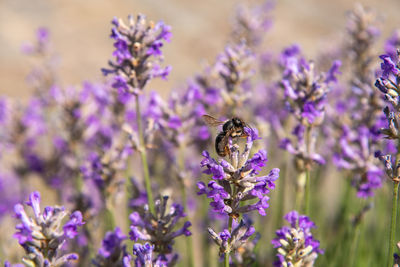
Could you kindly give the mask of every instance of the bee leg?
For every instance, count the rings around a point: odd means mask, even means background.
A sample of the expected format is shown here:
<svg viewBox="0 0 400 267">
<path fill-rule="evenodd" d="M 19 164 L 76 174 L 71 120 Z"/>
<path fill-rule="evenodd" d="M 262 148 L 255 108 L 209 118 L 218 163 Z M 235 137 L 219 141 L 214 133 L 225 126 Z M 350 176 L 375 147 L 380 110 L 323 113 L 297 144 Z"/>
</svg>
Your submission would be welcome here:
<svg viewBox="0 0 400 267">
<path fill-rule="evenodd" d="M 244 133 L 240 135 L 239 138 L 247 138 L 249 135 L 245 133 Z"/>
<path fill-rule="evenodd" d="M 231 155 L 231 151 L 229 147 L 230 146 L 225 146 L 224 149 L 224 154 L 230 156 Z"/>
</svg>

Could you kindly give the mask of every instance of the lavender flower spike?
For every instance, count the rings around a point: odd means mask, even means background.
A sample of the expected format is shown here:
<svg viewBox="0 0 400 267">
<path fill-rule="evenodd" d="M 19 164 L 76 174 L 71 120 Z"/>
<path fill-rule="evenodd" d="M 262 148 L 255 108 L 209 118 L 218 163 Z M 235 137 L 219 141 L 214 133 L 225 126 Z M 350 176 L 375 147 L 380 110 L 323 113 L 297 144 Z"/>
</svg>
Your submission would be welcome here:
<svg viewBox="0 0 400 267">
<path fill-rule="evenodd" d="M 165 196 L 161 199 L 156 200 L 155 205 L 155 212 L 154 216 L 148 209 L 146 204 L 144 211 L 140 213 L 138 212 L 134 212 L 129 216 L 132 223 L 130 227 L 130 239 L 135 241 L 140 240 L 150 242 L 154 247 L 154 251 L 156 254 L 156 260 L 157 264 L 165 264 L 165 266 L 171 266 L 177 261 L 178 255 L 173 252 L 174 239 L 181 235 L 189 236 L 192 234 L 188 229 L 192 224 L 187 220 L 180 229 L 173 231 L 180 219 L 186 216 L 181 205 L 177 204 L 172 204 L 168 213 L 167 206 L 168 197 Z"/>
<path fill-rule="evenodd" d="M 134 244 L 133 249 L 133 254 L 136 255 L 135 264 L 135 266 L 141 267 L 142 266 L 152 266 L 152 253 L 154 249 L 154 246 L 153 246 L 148 243 L 147 243 L 143 245 L 136 243 L 138 244 Z"/>
<path fill-rule="evenodd" d="M 376 80 L 375 86 L 383 93 L 386 101 L 390 103 L 395 111 L 399 112 L 400 110 L 399 98 L 400 90 L 400 50 L 397 50 L 397 57 L 393 61 L 389 55 L 381 55 L 380 58 L 382 59 L 381 68 L 382 74 L 380 78 Z M 390 122 L 391 117 L 386 114 L 388 118 L 389 126 L 390 128 L 391 120 Z M 398 138 L 396 137 L 391 137 L 389 134 L 388 138 Z M 386 113 L 390 111 L 385 111 Z"/>
<path fill-rule="evenodd" d="M 115 266 L 120 266 L 120 267 L 124 266 L 125 257 L 127 257 L 126 247 L 123 243 L 124 240 L 127 239 L 127 236 L 123 234 L 120 228 L 116 227 L 114 231 L 107 232 L 102 242 L 102 245 L 98 252 L 96 258 L 92 260 L 93 264 L 98 267 Z"/>
<path fill-rule="evenodd" d="M 245 128 L 248 135 L 245 147 L 241 153 L 237 144 L 233 144 L 231 139 L 229 143 L 229 148 L 231 152 L 229 162 L 223 159 L 217 160 L 213 159 L 207 151 L 202 152 L 204 157 L 200 165 L 206 168 L 203 172 L 212 176 L 212 180 L 206 185 L 202 182 L 198 182 L 197 185 L 200 190 L 198 194 L 205 194 L 213 200 L 210 204 L 213 210 L 222 214 L 226 214 L 234 218 L 238 218 L 239 214 L 247 213 L 254 210 L 258 211 L 260 215 L 266 215 L 265 210 L 269 206 L 268 202 L 269 198 L 267 195 L 275 186 L 274 182 L 279 178 L 279 169 L 275 168 L 271 170 L 269 174 L 264 176 L 257 176 L 262 167 L 267 163 L 267 152 L 261 149 L 250 158 L 249 157 L 251 148 L 254 140 L 258 139 L 255 129 Z M 253 204 L 241 203 L 248 200 L 259 200 Z M 231 186 L 232 184 L 237 188 L 233 191 Z"/>
<path fill-rule="evenodd" d="M 351 170 L 353 176 L 350 183 L 356 188 L 358 197 L 364 198 L 373 197 L 375 189 L 381 188 L 383 172 L 379 166 L 377 166 L 376 160 L 373 155 L 374 153 L 372 145 L 373 136 L 367 127 L 361 126 L 355 131 L 353 131 L 344 125 L 342 128 L 343 133 L 339 140 L 340 153 L 336 153 L 333 158 L 334 162 L 339 168 L 344 169 Z"/>
<path fill-rule="evenodd" d="M 161 49 L 165 41 L 169 42 L 171 37 L 170 27 L 161 21 L 155 24 L 152 22 L 147 22 L 145 15 L 138 15 L 135 20 L 132 15 L 128 17 L 128 26 L 120 19 L 114 18 L 112 22 L 114 26 L 110 37 L 115 40 L 114 44 L 115 50 L 113 54 L 115 61 L 109 61 L 110 69 L 102 69 L 103 75 L 114 74 L 114 82 L 112 86 L 118 90 L 119 94 L 123 95 L 127 93 L 132 94 L 138 94 L 144 88 L 148 81 L 156 77 L 160 77 L 166 79 L 172 67 L 161 68 L 160 64 L 163 58 Z"/>
<path fill-rule="evenodd" d="M 302 57 L 299 54 L 299 50 L 294 50 L 292 54 L 285 50 L 281 57 L 281 60 L 284 68 L 283 77 L 281 81 L 281 86 L 284 91 L 286 105 L 291 113 L 295 116 L 299 123 L 305 126 L 311 126 L 320 125 L 323 121 L 325 110 L 325 106 L 327 95 L 331 88 L 331 84 L 337 80 L 336 76 L 339 73 L 340 61 L 334 61 L 331 68 L 327 73 L 319 72 L 315 69 L 315 65 L 312 61 L 308 62 Z"/>
<path fill-rule="evenodd" d="M 330 70 L 326 73 L 317 71 L 315 65 L 312 61 L 308 62 L 300 55 L 299 47 L 295 46 L 284 50 L 281 56 L 281 61 L 284 68 L 283 77 L 280 83 L 284 94 L 286 108 L 293 114 L 297 121 L 296 125 L 292 132 L 294 138 L 283 138 L 279 146 L 295 156 L 294 158 L 297 169 L 300 173 L 311 169 L 312 163 L 317 163 L 321 165 L 325 164 L 325 159 L 315 151 L 317 138 L 316 127 L 321 126 L 325 115 L 325 108 L 328 94 L 331 89 L 332 83 L 336 82 L 339 73 L 340 61 L 334 61 Z"/>
<path fill-rule="evenodd" d="M 315 240 L 311 232 L 311 228 L 316 228 L 315 224 L 305 215 L 299 215 L 297 211 L 291 211 L 283 217 L 290 223 L 290 227 L 285 226 L 276 231 L 277 238 L 273 239 L 271 242 L 277 250 L 278 254 L 277 253 L 278 260 L 273 264 L 278 267 L 289 266 L 313 266 L 318 254 L 322 254 L 323 252 L 319 247 L 319 241 Z"/>
<path fill-rule="evenodd" d="M 62 247 L 68 238 L 74 238 L 77 234 L 77 228 L 83 225 L 82 216 L 80 212 L 76 211 L 70 215 L 70 220 L 63 224 L 63 220 L 69 213 L 62 207 L 54 206 L 56 207 L 47 206 L 42 212 L 40 208 L 40 192 L 34 192 L 30 194 L 29 201 L 25 203 L 32 208 L 34 214 L 33 218 L 29 217 L 21 203 L 14 206 L 16 217 L 22 222 L 16 226 L 17 231 L 14 235 L 26 252 L 26 256 L 23 258 L 23 262 L 29 266 L 60 266 L 69 261 L 78 259 L 78 255 L 73 253 L 60 255 Z"/>
<path fill-rule="evenodd" d="M 218 234 L 211 228 L 208 228 L 208 232 L 214 241 L 220 248 L 219 254 L 222 255 L 229 252 L 236 252 L 247 242 L 249 238 L 255 231 L 254 227 L 247 223 L 245 223 L 242 219 L 239 224 L 238 223 L 230 233 L 228 229 L 224 229 L 224 230 Z"/>
<path fill-rule="evenodd" d="M 177 259 L 177 256 L 172 259 L 168 259 L 168 258 L 164 256 L 160 256 L 156 258 L 153 258 L 153 255 L 154 245 L 150 245 L 149 243 L 145 243 L 144 245 L 140 244 L 134 244 L 133 249 L 133 253 L 136 257 L 135 261 L 135 266 L 138 267 L 153 267 L 151 266 L 159 267 L 163 267 L 172 266 Z"/>
</svg>

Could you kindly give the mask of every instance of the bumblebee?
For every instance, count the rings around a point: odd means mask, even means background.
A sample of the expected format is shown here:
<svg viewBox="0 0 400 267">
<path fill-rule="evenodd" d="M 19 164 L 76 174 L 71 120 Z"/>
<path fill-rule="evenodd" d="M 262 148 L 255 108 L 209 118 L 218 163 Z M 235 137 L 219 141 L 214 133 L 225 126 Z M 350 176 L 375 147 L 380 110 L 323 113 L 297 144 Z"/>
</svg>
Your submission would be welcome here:
<svg viewBox="0 0 400 267">
<path fill-rule="evenodd" d="M 246 123 L 242 119 L 235 117 L 229 120 L 225 121 L 220 121 L 213 117 L 209 115 L 203 115 L 202 117 L 206 124 L 210 126 L 216 126 L 223 125 L 222 130 L 217 136 L 215 142 L 215 150 L 219 156 L 224 157 L 229 154 L 230 154 L 230 150 L 228 144 L 229 137 L 233 138 L 242 137 L 246 137 L 249 135 L 244 131 L 244 127 L 248 127 Z"/>
</svg>

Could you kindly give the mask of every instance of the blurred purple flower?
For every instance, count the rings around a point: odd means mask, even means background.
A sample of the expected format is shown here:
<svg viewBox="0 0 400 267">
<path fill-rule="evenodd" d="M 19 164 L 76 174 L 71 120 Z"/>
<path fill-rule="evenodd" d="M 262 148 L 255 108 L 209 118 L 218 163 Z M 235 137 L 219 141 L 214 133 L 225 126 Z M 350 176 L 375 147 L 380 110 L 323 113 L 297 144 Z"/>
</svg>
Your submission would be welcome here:
<svg viewBox="0 0 400 267">
<path fill-rule="evenodd" d="M 102 246 L 101 246 L 95 259 L 92 260 L 92 263 L 96 266 L 101 267 L 112 266 L 121 267 L 125 266 L 124 259 L 127 255 L 126 247 L 123 243 L 124 240 L 127 239 L 127 236 L 123 234 L 120 228 L 116 227 L 114 231 L 108 231 L 105 236 L 102 242 Z"/>
<path fill-rule="evenodd" d="M 351 179 L 351 184 L 356 188 L 358 197 L 365 198 L 374 196 L 374 191 L 382 186 L 382 181 L 383 171 L 378 167 L 374 157 L 374 151 L 371 151 L 372 145 L 372 139 L 370 131 L 365 126 L 361 126 L 356 132 L 347 127 L 343 127 L 343 133 L 339 140 L 340 152 L 335 154 L 333 158 L 334 162 L 339 168 L 351 170 L 353 176 Z"/>
<path fill-rule="evenodd" d="M 130 229 L 130 239 L 135 241 L 140 240 L 150 242 L 154 247 L 154 252 L 157 253 L 156 258 L 159 260 L 166 261 L 165 264 L 169 266 L 173 262 L 177 260 L 177 254 L 173 253 L 173 249 L 174 239 L 180 235 L 189 236 L 192 234 L 188 229 L 192 224 L 187 220 L 180 229 L 173 231 L 180 219 L 186 216 L 181 205 L 173 203 L 168 213 L 167 206 L 168 197 L 164 197 L 161 199 L 156 200 L 155 205 L 156 214 L 151 214 L 148 210 L 148 206 L 146 205 L 144 211 L 134 212 L 130 215 L 131 224 Z M 157 224 L 151 223 L 157 220 Z"/>
<path fill-rule="evenodd" d="M 16 218 L 22 222 L 16 226 L 17 231 L 14 236 L 25 250 L 26 254 L 24 261 L 36 266 L 46 261 L 51 265 L 58 266 L 71 260 L 76 260 L 79 256 L 72 254 L 58 255 L 62 253 L 62 247 L 68 238 L 74 238 L 77 233 L 77 228 L 84 224 L 81 213 L 78 211 L 73 212 L 67 222 L 63 223 L 64 219 L 69 213 L 62 207 L 54 206 L 56 207 L 46 206 L 42 212 L 40 206 L 40 195 L 37 191 L 30 194 L 29 200 L 25 203 L 33 209 L 34 218 L 29 217 L 22 204 L 16 204 L 14 208 Z M 48 242 L 41 242 L 45 240 Z"/>
<path fill-rule="evenodd" d="M 14 175 L 10 173 L 0 173 L 0 193 L 1 191 L 0 198 L 0 219 L 5 215 L 10 212 L 12 211 L 12 207 L 21 200 L 21 192 L 20 194 L 21 186 L 21 181 Z"/>
<path fill-rule="evenodd" d="M 172 266 L 176 263 L 178 259 L 178 255 L 177 254 L 171 255 L 163 255 L 163 254 L 156 256 L 158 257 L 153 258 L 153 255 L 154 245 L 150 245 L 149 243 L 145 243 L 144 245 L 140 244 L 134 244 L 133 249 L 133 254 L 136 256 L 135 261 L 135 266 L 137 267 L 158 266 L 163 267 Z"/>
<path fill-rule="evenodd" d="M 231 252 L 235 253 L 243 247 L 247 243 L 249 239 L 255 232 L 254 227 L 248 222 L 241 220 L 239 223 L 235 222 L 233 223 L 231 232 L 227 229 L 225 229 L 221 232 L 217 234 L 212 228 L 208 228 L 208 232 L 213 240 L 219 247 L 219 252 L 220 256 L 226 253 Z"/>
<path fill-rule="evenodd" d="M 32 55 L 36 53 L 40 54 L 44 54 L 48 50 L 50 42 L 50 34 L 48 29 L 44 27 L 41 27 L 37 29 L 36 34 L 36 42 L 35 44 L 28 42 L 24 43 L 21 48 L 22 52 L 28 55 Z"/>
<path fill-rule="evenodd" d="M 262 44 L 263 38 L 265 36 L 265 32 L 271 27 L 272 21 L 269 17 L 269 12 L 273 9 L 274 5 L 273 1 L 265 1 L 264 3 L 250 7 L 247 5 L 241 4 L 236 8 L 236 12 L 235 17 L 233 28 L 231 35 L 232 39 L 237 43 L 243 40 L 251 47 L 257 47 Z"/>
<path fill-rule="evenodd" d="M 397 50 L 400 46 L 400 30 L 398 29 L 392 33 L 391 37 L 386 40 L 384 47 L 385 53 L 390 56 L 390 57 L 394 62 L 398 60 Z"/>
<path fill-rule="evenodd" d="M 337 81 L 336 77 L 339 73 L 340 61 L 335 61 L 330 70 L 326 73 L 317 73 L 312 62 L 307 62 L 300 54 L 300 50 L 298 46 L 293 46 L 286 49 L 281 55 L 281 63 L 284 67 L 281 85 L 285 92 L 285 100 L 291 111 L 299 122 L 305 125 L 317 125 L 321 123 L 325 108 L 326 97 L 330 89 L 330 84 Z"/>
<path fill-rule="evenodd" d="M 140 267 L 152 266 L 153 264 L 152 254 L 154 249 L 154 245 L 150 245 L 149 243 L 145 243 L 144 245 L 136 243 L 133 247 L 133 253 L 136 257 L 135 262 L 135 266 Z"/>
<path fill-rule="evenodd" d="M 290 227 L 285 226 L 277 230 L 276 233 L 277 237 L 270 242 L 277 248 L 278 255 L 277 253 L 278 260 L 273 264 L 278 267 L 295 265 L 302 266 L 313 266 L 314 262 L 318 256 L 318 254 L 323 254 L 323 250 L 319 248 L 320 244 L 318 240 L 314 239 L 310 229 L 317 227 L 306 215 L 299 215 L 297 211 L 292 211 L 284 216 L 285 220 L 290 224 Z"/>
</svg>

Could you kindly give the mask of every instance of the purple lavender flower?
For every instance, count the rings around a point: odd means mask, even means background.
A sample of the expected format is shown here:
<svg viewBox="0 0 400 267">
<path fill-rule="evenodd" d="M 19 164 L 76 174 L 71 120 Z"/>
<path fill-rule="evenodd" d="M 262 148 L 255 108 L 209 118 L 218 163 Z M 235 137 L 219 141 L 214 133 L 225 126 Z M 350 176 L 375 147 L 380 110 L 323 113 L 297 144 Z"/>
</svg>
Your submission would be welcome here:
<svg viewBox="0 0 400 267">
<path fill-rule="evenodd" d="M 390 56 L 390 58 L 394 61 L 396 61 L 398 57 L 397 54 L 397 50 L 399 46 L 400 48 L 400 30 L 398 29 L 394 31 L 391 36 L 385 43 L 384 49 L 386 54 Z"/>
<path fill-rule="evenodd" d="M 280 143 L 280 148 L 284 149 L 295 156 L 294 160 L 295 162 L 296 169 L 300 172 L 311 168 L 312 164 L 315 163 L 322 165 L 326 163 L 325 159 L 319 154 L 315 151 L 316 147 L 317 136 L 314 134 L 312 134 L 307 144 L 305 136 L 305 127 L 299 123 L 294 129 L 292 133 L 297 140 L 297 144 L 293 145 L 291 139 L 287 138 L 282 139 Z"/>
<path fill-rule="evenodd" d="M 130 179 L 132 186 L 130 192 L 131 192 L 130 196 L 131 196 L 129 204 L 129 206 L 132 210 L 143 214 L 145 212 L 144 208 L 147 202 L 147 196 L 146 192 L 138 182 L 136 179 L 132 178 Z"/>
<path fill-rule="evenodd" d="M 337 89 L 344 90 L 338 102 L 345 100 L 347 111 L 346 115 L 350 117 L 342 121 L 349 126 L 355 131 L 360 127 L 366 126 L 370 129 L 371 133 L 375 132 L 381 117 L 381 111 L 383 107 L 382 99 L 372 85 L 374 78 L 374 67 L 375 55 L 374 46 L 378 39 L 379 35 L 379 31 L 376 26 L 378 21 L 376 16 L 373 11 L 358 4 L 349 14 L 347 30 L 348 34 L 347 38 L 348 42 L 343 51 L 342 59 L 349 64 L 344 66 L 344 77 L 347 81 Z M 332 110 L 335 120 L 339 117 L 334 115 L 337 111 Z"/>
<path fill-rule="evenodd" d="M 128 21 L 129 25 L 127 25 L 120 19 L 114 18 L 112 21 L 113 26 L 110 37 L 115 41 L 114 44 L 115 50 L 113 54 L 115 61 L 109 61 L 110 69 L 102 69 L 103 75 L 114 74 L 114 82 L 112 86 L 117 89 L 120 95 L 127 94 L 138 94 L 151 79 L 158 77 L 165 79 L 171 70 L 171 67 L 161 68 L 160 63 L 163 59 L 162 51 L 161 49 L 165 41 L 169 42 L 171 37 L 171 27 L 165 24 L 161 21 L 155 24 L 147 23 L 144 15 L 138 15 L 135 22 L 134 16 L 128 16 Z"/>
<path fill-rule="evenodd" d="M 219 254 L 222 255 L 232 252 L 235 253 L 240 249 L 247 243 L 249 238 L 254 234 L 255 230 L 253 226 L 249 222 L 245 223 L 242 219 L 239 223 L 235 223 L 231 232 L 227 229 L 225 229 L 221 232 L 217 234 L 212 228 L 208 228 L 209 233 L 214 242 L 218 245 L 219 249 Z"/>
<path fill-rule="evenodd" d="M 278 254 L 277 253 L 278 260 L 273 264 L 276 266 L 313 266 L 314 262 L 318 256 L 318 254 L 323 254 L 323 251 L 319 248 L 320 244 L 318 240 L 314 239 L 310 229 L 316 228 L 315 224 L 305 215 L 299 215 L 297 211 L 292 211 L 284 216 L 285 220 L 290 224 L 290 227 L 284 226 L 276 231 L 277 238 L 273 239 L 271 242 L 277 250 Z"/>
<path fill-rule="evenodd" d="M 87 160 L 84 165 L 80 169 L 82 174 L 85 179 L 92 179 L 100 190 L 104 193 L 104 191 L 117 181 L 119 171 L 125 169 L 126 160 L 132 151 L 129 147 L 124 147 L 120 148 L 116 147 L 112 147 L 105 151 L 101 154 L 93 152 L 89 154 Z"/>
<path fill-rule="evenodd" d="M 1 194 L 0 199 L 0 219 L 4 217 L 3 216 L 12 211 L 12 207 L 21 200 L 21 181 L 16 176 L 11 173 L 0 173 L 0 190 Z"/>
<path fill-rule="evenodd" d="M 18 204 L 14 207 L 16 218 L 22 222 L 16 226 L 17 231 L 14 235 L 26 252 L 26 256 L 22 259 L 26 264 L 31 265 L 45 266 L 46 264 L 54 266 L 58 266 L 69 261 L 78 259 L 78 255 L 73 253 L 60 255 L 62 246 L 66 242 L 68 238 L 74 238 L 77 234 L 77 228 L 83 225 L 82 216 L 80 212 L 76 211 L 71 214 L 69 220 L 63 224 L 63 220 L 69 213 L 62 207 L 54 206 L 56 207 L 46 206 L 42 212 L 40 206 L 40 196 L 39 192 L 32 192 L 26 204 L 32 208 L 34 217 L 30 218 L 24 209 L 23 204 Z"/>
<path fill-rule="evenodd" d="M 25 110 L 23 115 L 21 118 L 21 122 L 26 131 L 27 138 L 28 138 L 27 142 L 31 145 L 35 144 L 35 140 L 42 135 L 46 133 L 47 129 L 44 117 L 44 111 L 43 106 L 40 101 L 36 98 L 32 98 Z"/>
<path fill-rule="evenodd" d="M 145 116 L 148 120 L 150 125 L 154 124 L 153 129 L 159 131 L 164 141 L 169 142 L 175 147 L 186 147 L 197 141 L 200 135 L 204 139 L 203 135 L 209 137 L 209 131 L 205 131 L 206 129 L 202 128 L 203 125 L 201 117 L 205 112 L 205 108 L 202 102 L 202 95 L 198 87 L 190 84 L 183 93 L 181 96 L 173 92 L 167 102 L 162 99 L 156 92 L 152 92 L 150 98 L 149 103 L 145 112 Z"/>
<path fill-rule="evenodd" d="M 124 258 L 127 257 L 126 247 L 123 243 L 124 240 L 127 239 L 127 236 L 123 234 L 120 228 L 116 227 L 114 231 L 107 232 L 102 242 L 102 245 L 98 252 L 97 257 L 91 261 L 95 266 L 99 267 L 114 266 L 118 267 L 119 266 L 126 266 L 125 263 L 126 259 Z"/>
<path fill-rule="evenodd" d="M 236 8 L 236 12 L 234 21 L 233 28 L 231 35 L 233 40 L 237 43 L 241 42 L 243 39 L 251 47 L 258 47 L 262 43 L 265 33 L 271 26 L 272 22 L 269 17 L 269 13 L 274 6 L 273 1 L 265 1 L 263 4 L 251 7 L 244 5 L 240 5 Z"/>
<path fill-rule="evenodd" d="M 399 99 L 400 87 L 400 55 L 399 50 L 397 54 L 397 58 L 393 61 L 389 55 L 383 55 L 379 57 L 384 61 L 381 64 L 382 74 L 380 78 L 376 80 L 375 86 L 379 89 L 380 92 L 384 94 L 386 102 L 390 103 L 390 107 L 386 106 L 383 111 L 386 116 L 387 124 L 386 128 L 381 128 L 381 132 L 385 138 L 390 139 L 399 140 L 399 128 L 398 115 L 400 111 Z M 398 167 L 391 163 L 391 155 L 379 155 L 381 159 L 385 164 L 385 168 L 386 172 L 391 180 L 398 182 Z"/>
<path fill-rule="evenodd" d="M 383 171 L 377 166 L 374 155 L 374 151 L 369 151 L 372 147 L 372 139 L 370 131 L 365 126 L 360 128 L 355 132 L 348 128 L 343 128 L 343 134 L 338 142 L 341 149 L 340 153 L 334 154 L 334 163 L 340 168 L 350 170 L 354 176 L 351 183 L 356 188 L 358 197 L 365 198 L 373 196 L 376 189 L 381 187 L 382 181 Z"/>
<path fill-rule="evenodd" d="M 224 82 L 224 90 L 220 93 L 225 103 L 231 104 L 235 103 L 241 105 L 246 100 L 250 97 L 243 89 L 243 85 L 247 82 L 250 77 L 254 75 L 254 71 L 252 68 L 252 64 L 254 60 L 254 55 L 249 49 L 244 42 L 243 42 L 235 46 L 227 46 L 224 52 L 219 55 L 215 64 L 214 67 Z M 242 86 L 241 90 L 238 88 L 241 84 Z"/>
<path fill-rule="evenodd" d="M 379 129 L 383 119 L 381 111 L 383 107 L 382 98 L 372 86 L 374 78 L 374 67 L 373 63 L 375 58 L 374 45 L 378 39 L 379 33 L 375 25 L 377 21 L 375 13 L 361 5 L 357 5 L 349 14 L 347 30 L 346 46 L 342 49 L 343 73 L 338 86 L 334 89 L 335 93 L 332 99 L 336 102 L 331 106 L 337 106 L 329 111 L 330 126 L 324 128 L 326 135 L 331 137 L 330 142 L 335 152 L 332 156 L 334 163 L 341 169 L 349 170 L 350 180 L 351 185 L 356 188 L 357 197 L 365 198 L 373 196 L 375 190 L 381 187 L 383 172 L 376 166 L 380 163 L 373 156 L 376 150 L 379 139 Z"/>
<path fill-rule="evenodd" d="M 21 264 L 12 264 L 8 261 L 5 261 L 4 263 L 4 267 L 24 267 L 27 265 Z"/>
<path fill-rule="evenodd" d="M 3 97 L 0 97 L 0 124 L 2 125 L 6 122 L 9 115 L 7 111 L 8 110 L 8 106 L 9 104 L 7 99 Z M 1 135 L 0 137 L 1 139 Z"/>
<path fill-rule="evenodd" d="M 139 267 L 152 266 L 153 262 L 152 255 L 154 249 L 154 245 L 150 245 L 149 243 L 146 243 L 143 245 L 136 243 L 133 247 L 133 253 L 136 257 L 135 262 L 135 266 Z"/>
<path fill-rule="evenodd" d="M 180 229 L 173 231 L 180 219 L 186 216 L 181 205 L 177 204 L 172 204 L 168 213 L 167 206 L 168 197 L 164 197 L 161 199 L 156 200 L 155 205 L 156 214 L 151 214 L 148 210 L 148 206 L 146 205 L 144 210 L 142 213 L 134 212 L 130 215 L 131 224 L 130 229 L 130 239 L 135 241 L 140 240 L 150 242 L 154 247 L 154 252 L 157 253 L 156 258 L 159 260 L 165 261 L 165 265 L 168 265 L 177 260 L 177 254 L 173 253 L 173 249 L 174 239 L 180 235 L 189 236 L 192 234 L 188 229 L 192 224 L 187 220 Z M 154 222 L 158 222 L 155 225 Z"/>
<path fill-rule="evenodd" d="M 389 55 L 381 55 L 380 58 L 384 61 L 381 63 L 382 75 L 380 78 L 376 80 L 375 85 L 384 95 L 386 101 L 390 103 L 395 111 L 397 112 L 400 110 L 399 101 L 400 84 L 399 80 L 400 74 L 400 61 L 399 59 L 400 55 L 398 52 L 398 57 L 396 61 L 392 60 Z M 390 116 L 387 115 L 389 122 L 390 126 Z"/>
<path fill-rule="evenodd" d="M 254 66 L 255 57 L 244 41 L 238 44 L 226 46 L 224 52 L 217 56 L 216 62 L 212 66 L 208 66 L 204 69 L 203 73 L 196 76 L 196 84 L 200 89 L 200 91 L 203 96 L 201 100 L 210 113 L 216 114 L 224 110 L 225 116 L 227 107 L 229 108 L 230 117 L 234 108 L 243 106 L 246 101 L 250 99 L 251 93 L 249 89 L 250 79 L 254 74 Z"/>
<path fill-rule="evenodd" d="M 348 51 L 347 57 L 349 56 L 355 64 L 353 71 L 356 79 L 359 79 L 362 83 L 366 83 L 371 77 L 371 65 L 374 56 L 373 47 L 374 44 L 378 39 L 380 32 L 376 25 L 378 21 L 376 14 L 372 10 L 365 7 L 358 3 L 353 10 L 349 14 L 348 24 L 347 27 L 349 44 Z"/>
<path fill-rule="evenodd" d="M 336 76 L 339 72 L 340 61 L 335 61 L 332 65 L 331 69 L 326 73 L 317 73 L 312 62 L 307 62 L 300 54 L 300 50 L 298 46 L 293 46 L 283 51 L 280 62 L 284 65 L 283 78 L 281 82 L 281 86 L 284 90 L 285 104 L 289 112 L 293 114 L 297 121 L 296 125 L 292 131 L 295 141 L 288 138 L 281 139 L 280 147 L 295 155 L 295 161 L 296 167 L 300 173 L 311 168 L 312 163 L 325 164 L 325 159 L 315 151 L 315 147 L 317 139 L 317 133 L 314 128 L 322 124 L 324 117 L 327 95 L 331 88 L 331 84 L 337 80 Z"/>
<path fill-rule="evenodd" d="M 260 233 L 256 233 L 251 235 L 251 237 L 255 237 L 250 240 L 250 238 L 243 243 L 232 256 L 233 266 L 248 266 L 256 262 L 256 253 L 255 249 L 261 237 Z"/>
<path fill-rule="evenodd" d="M 136 267 L 158 266 L 162 267 L 173 266 L 175 265 L 178 259 L 178 255 L 177 254 L 171 255 L 166 255 L 160 254 L 156 257 L 155 258 L 153 257 L 154 245 L 150 245 L 149 243 L 145 243 L 144 245 L 138 244 L 134 244 L 133 249 L 133 253 L 136 257 L 134 262 Z"/>
<path fill-rule="evenodd" d="M 396 163 L 395 159 L 389 154 L 385 155 L 383 155 L 379 152 L 377 152 L 376 155 L 380 160 L 383 163 L 385 171 L 389 179 L 390 179 L 395 182 L 400 182 L 400 164 Z"/>
<path fill-rule="evenodd" d="M 46 53 L 49 48 L 50 34 L 49 30 L 45 27 L 41 27 L 37 29 L 36 34 L 36 43 L 34 44 L 30 43 L 26 43 L 22 45 L 22 51 L 26 54 L 31 55 L 36 53 L 37 54 L 42 54 Z"/>
<path fill-rule="evenodd" d="M 26 78 L 28 85 L 33 88 L 35 95 L 45 107 L 51 107 L 54 103 L 49 94 L 52 87 L 56 86 L 58 80 L 57 73 L 58 58 L 52 51 L 52 46 L 49 29 L 42 27 L 36 30 L 36 38 L 35 42 L 27 42 L 22 45 L 22 49 L 23 53 L 31 57 L 26 59 L 33 62 L 32 68 Z"/>
<path fill-rule="evenodd" d="M 239 147 L 230 140 L 229 147 L 231 153 L 229 158 L 229 162 L 223 159 L 218 161 L 212 158 L 207 151 L 202 152 L 204 157 L 200 165 L 205 168 L 204 173 L 212 176 L 212 180 L 206 185 L 202 182 L 198 182 L 197 185 L 200 190 L 198 194 L 206 194 L 208 198 L 212 199 L 210 205 L 213 210 L 222 214 L 226 214 L 236 219 L 241 214 L 256 210 L 262 215 L 266 215 L 265 210 L 269 206 L 268 202 L 269 198 L 267 195 L 270 191 L 269 190 L 275 188 L 275 182 L 279 175 L 279 169 L 275 168 L 268 175 L 262 176 L 257 176 L 262 167 L 267 163 L 267 155 L 265 150 L 261 150 L 254 154 L 252 158 L 249 158 L 251 148 L 253 143 L 258 137 L 254 129 L 246 128 L 248 135 L 246 145 L 242 152 L 239 151 Z M 253 204 L 244 204 L 248 200 L 259 200 Z"/>
<path fill-rule="evenodd" d="M 330 70 L 326 73 L 317 73 L 312 62 L 307 62 L 304 58 L 300 57 L 298 47 L 295 46 L 291 49 L 287 49 L 282 53 L 281 60 L 285 69 L 284 70 L 281 85 L 285 92 L 285 101 L 289 109 L 300 123 L 306 126 L 311 125 L 318 125 L 322 122 L 325 108 L 326 97 L 330 89 L 331 82 L 336 81 L 336 76 L 338 73 L 338 69 L 341 63 L 337 61 L 334 62 Z"/>
</svg>

